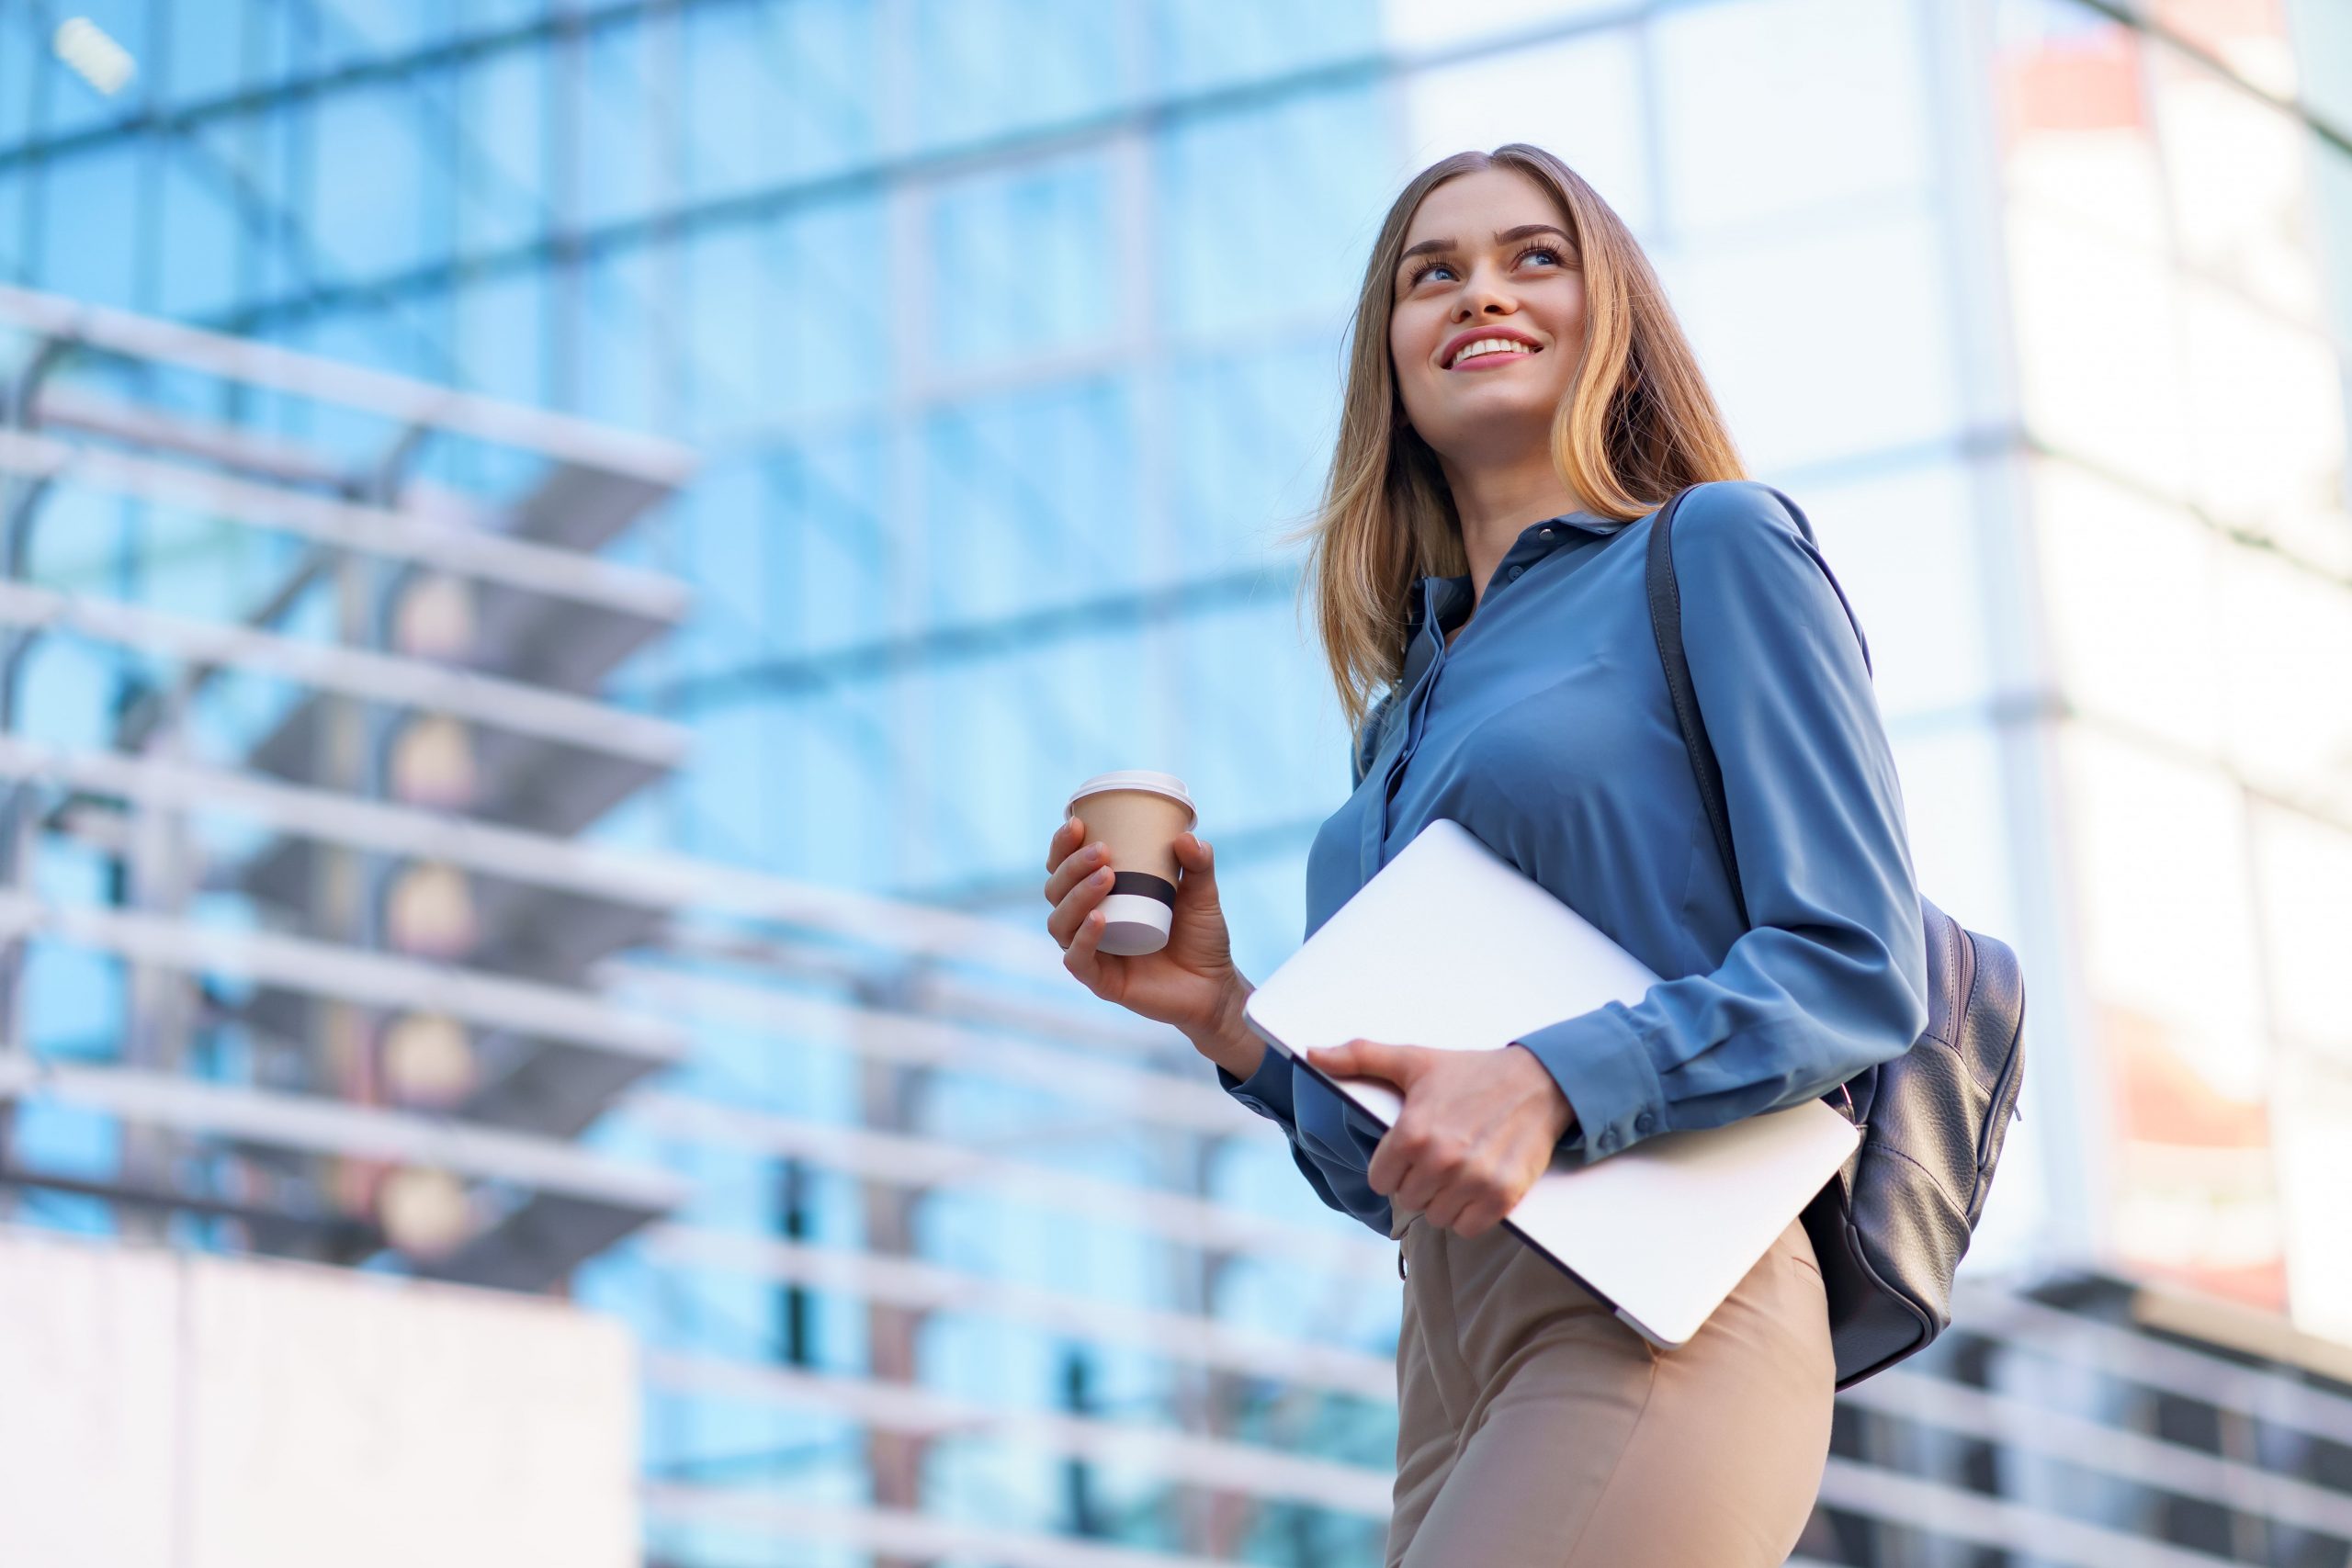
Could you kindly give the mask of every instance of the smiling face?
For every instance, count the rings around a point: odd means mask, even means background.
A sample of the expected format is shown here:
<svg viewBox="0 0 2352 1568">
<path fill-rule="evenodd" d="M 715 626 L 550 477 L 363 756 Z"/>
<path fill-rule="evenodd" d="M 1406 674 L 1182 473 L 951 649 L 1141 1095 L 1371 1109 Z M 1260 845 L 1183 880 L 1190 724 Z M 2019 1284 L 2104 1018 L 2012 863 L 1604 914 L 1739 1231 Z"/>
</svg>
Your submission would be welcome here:
<svg viewBox="0 0 2352 1568">
<path fill-rule="evenodd" d="M 1394 288 L 1389 344 L 1401 400 L 1412 427 L 1450 468 L 1519 461 L 1532 448 L 1546 449 L 1555 413 L 1567 394 L 1584 343 L 1585 282 L 1567 232 L 1569 216 L 1540 184 L 1513 169 L 1490 168 L 1457 175 L 1427 193 L 1408 226 Z M 1504 348 L 1479 339 L 1508 339 Z"/>
</svg>

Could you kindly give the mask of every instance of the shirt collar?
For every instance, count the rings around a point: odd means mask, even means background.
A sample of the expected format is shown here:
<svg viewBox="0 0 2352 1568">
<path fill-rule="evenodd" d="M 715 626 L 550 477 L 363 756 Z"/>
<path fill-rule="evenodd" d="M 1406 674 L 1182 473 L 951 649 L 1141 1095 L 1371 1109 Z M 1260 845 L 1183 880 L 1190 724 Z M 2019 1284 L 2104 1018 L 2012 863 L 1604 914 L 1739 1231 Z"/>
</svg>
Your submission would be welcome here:
<svg viewBox="0 0 2352 1568">
<path fill-rule="evenodd" d="M 1465 619 L 1474 603 L 1473 579 L 1469 573 L 1446 576 L 1431 574 L 1419 578 L 1408 600 L 1408 641 L 1426 623 L 1433 606 L 1438 626 L 1448 632 Z M 1535 541 L 1555 548 L 1570 541 L 1577 534 L 1604 538 L 1626 527 L 1632 520 L 1611 519 L 1589 511 L 1576 511 L 1538 521 L 1523 530 L 1515 547 Z M 1545 529 L 1554 531 L 1548 540 L 1544 537 Z"/>
</svg>

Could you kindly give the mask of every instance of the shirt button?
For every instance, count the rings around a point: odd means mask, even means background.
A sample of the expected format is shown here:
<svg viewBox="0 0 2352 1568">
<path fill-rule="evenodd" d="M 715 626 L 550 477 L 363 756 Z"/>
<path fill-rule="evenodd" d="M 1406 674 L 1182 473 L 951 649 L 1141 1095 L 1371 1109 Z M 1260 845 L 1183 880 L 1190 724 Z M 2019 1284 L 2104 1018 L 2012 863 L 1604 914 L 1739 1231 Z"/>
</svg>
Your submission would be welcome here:
<svg viewBox="0 0 2352 1568">
<path fill-rule="evenodd" d="M 1636 1131 L 1645 1134 L 1651 1132 L 1655 1123 L 1655 1118 L 1651 1112 L 1644 1111 L 1637 1118 L 1635 1124 Z"/>
<path fill-rule="evenodd" d="M 1521 566 L 1514 565 L 1510 570 L 1507 575 L 1508 580 L 1514 580 L 1521 575 L 1524 569 Z"/>
<path fill-rule="evenodd" d="M 1548 537 L 1552 536 L 1554 530 L 1546 526 L 1539 531 L 1540 536 L 1544 537 Z"/>
</svg>

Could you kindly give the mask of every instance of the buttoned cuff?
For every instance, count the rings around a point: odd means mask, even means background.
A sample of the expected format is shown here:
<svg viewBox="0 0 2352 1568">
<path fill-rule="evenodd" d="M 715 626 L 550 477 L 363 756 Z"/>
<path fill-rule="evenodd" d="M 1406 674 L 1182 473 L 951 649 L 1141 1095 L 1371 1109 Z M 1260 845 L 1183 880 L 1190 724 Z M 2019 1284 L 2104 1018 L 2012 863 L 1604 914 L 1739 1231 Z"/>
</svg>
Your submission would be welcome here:
<svg viewBox="0 0 2352 1568">
<path fill-rule="evenodd" d="M 1582 1156 L 1585 1163 L 1616 1153 L 1662 1128 L 1664 1095 L 1649 1054 L 1623 1003 L 1611 1001 L 1594 1010 L 1544 1028 L 1510 1042 L 1532 1052 L 1559 1086 L 1575 1113 L 1577 1125 L 1559 1141 L 1558 1150 Z"/>
<path fill-rule="evenodd" d="M 1290 1056 L 1268 1044 L 1258 1066 L 1247 1079 L 1238 1077 L 1213 1063 L 1219 1085 L 1254 1112 L 1287 1125 L 1296 1124 L 1292 1084 L 1293 1066 Z"/>
</svg>

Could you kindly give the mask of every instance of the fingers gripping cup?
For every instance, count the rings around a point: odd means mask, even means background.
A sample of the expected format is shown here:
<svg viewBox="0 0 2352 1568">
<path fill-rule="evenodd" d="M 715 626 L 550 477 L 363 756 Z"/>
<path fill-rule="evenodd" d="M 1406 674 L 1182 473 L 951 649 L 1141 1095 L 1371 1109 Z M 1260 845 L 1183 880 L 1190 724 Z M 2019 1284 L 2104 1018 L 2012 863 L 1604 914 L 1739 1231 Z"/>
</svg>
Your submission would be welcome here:
<svg viewBox="0 0 2352 1568">
<path fill-rule="evenodd" d="M 1132 770 L 1102 773 L 1083 783 L 1069 800 L 1068 812 L 1080 820 L 1086 841 L 1103 841 L 1114 874 L 1114 886 L 1100 906 L 1106 922 L 1096 950 L 1110 955 L 1143 955 L 1164 948 L 1170 933 L 1179 868 L 1173 840 L 1193 829 L 1198 814 L 1182 781 L 1169 773 Z"/>
</svg>

